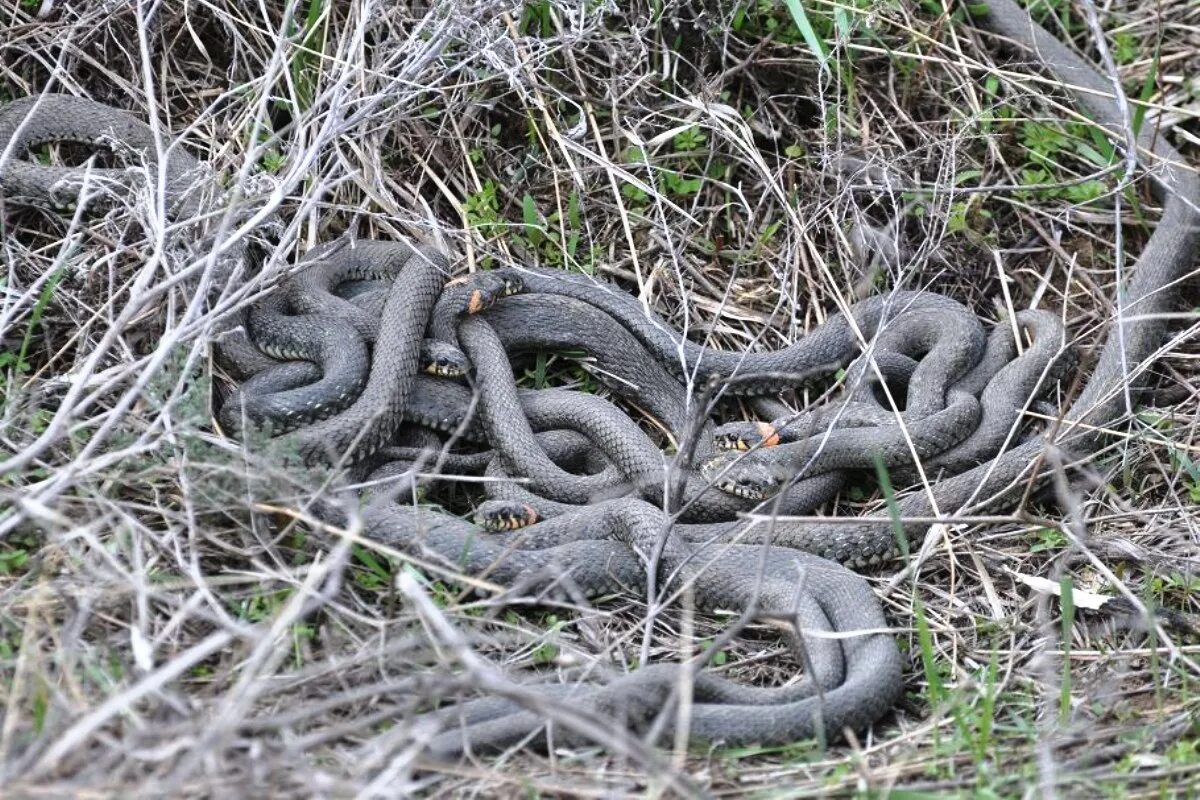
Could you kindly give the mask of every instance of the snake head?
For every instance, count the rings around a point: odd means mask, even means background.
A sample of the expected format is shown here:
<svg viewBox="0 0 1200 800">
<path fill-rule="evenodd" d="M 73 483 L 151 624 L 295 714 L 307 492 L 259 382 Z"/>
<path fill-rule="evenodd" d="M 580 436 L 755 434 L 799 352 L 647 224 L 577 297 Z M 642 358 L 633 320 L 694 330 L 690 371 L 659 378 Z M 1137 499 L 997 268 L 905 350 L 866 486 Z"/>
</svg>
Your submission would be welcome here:
<svg viewBox="0 0 1200 800">
<path fill-rule="evenodd" d="M 756 447 L 772 447 L 780 443 L 780 437 L 774 426 L 768 423 L 756 422 L 734 422 L 719 426 L 714 433 L 713 438 L 714 446 L 718 449 L 732 451 L 747 451 Z"/>
<path fill-rule="evenodd" d="M 524 289 L 524 282 L 519 273 L 511 269 L 503 269 L 492 273 L 499 275 L 503 283 L 502 292 L 502 296 L 510 296 L 521 293 Z"/>
<path fill-rule="evenodd" d="M 521 292 L 524 287 L 523 281 L 514 269 L 499 269 L 486 272 L 475 273 L 452 280 L 446 284 L 445 292 L 454 296 L 459 316 L 477 314 L 489 308 L 502 298 Z"/>
<path fill-rule="evenodd" d="M 420 353 L 422 369 L 425 373 L 439 377 L 458 378 L 466 376 L 470 371 L 470 362 L 464 353 L 449 343 L 431 339 L 423 341 Z"/>
<path fill-rule="evenodd" d="M 742 498 L 752 500 L 764 500 L 780 488 L 781 481 L 775 470 L 751 457 L 736 452 L 732 452 L 709 460 L 702 465 L 700 470 L 703 477 L 721 491 Z"/>
<path fill-rule="evenodd" d="M 474 518 L 476 523 L 486 531 L 491 532 L 509 532 L 518 530 L 534 524 L 540 519 L 537 511 L 530 505 L 513 501 L 491 500 L 480 505 L 476 510 Z"/>
</svg>

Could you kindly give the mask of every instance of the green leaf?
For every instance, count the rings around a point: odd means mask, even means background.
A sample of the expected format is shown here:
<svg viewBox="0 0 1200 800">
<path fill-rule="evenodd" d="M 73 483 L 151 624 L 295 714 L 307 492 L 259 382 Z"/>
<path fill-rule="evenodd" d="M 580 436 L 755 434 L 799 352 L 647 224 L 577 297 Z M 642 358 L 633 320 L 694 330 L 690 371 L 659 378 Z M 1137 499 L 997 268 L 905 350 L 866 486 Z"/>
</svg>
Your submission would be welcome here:
<svg viewBox="0 0 1200 800">
<path fill-rule="evenodd" d="M 1132 123 L 1135 134 L 1140 132 L 1148 107 L 1148 103 L 1153 94 L 1160 65 L 1160 56 L 1157 51 L 1148 71 L 1139 96 L 1140 103 L 1135 106 Z"/>
<path fill-rule="evenodd" d="M 1083 203 L 1092 201 L 1102 196 L 1105 191 L 1105 187 L 1104 183 L 1098 180 L 1092 180 L 1066 187 L 1065 188 L 1065 193 L 1068 199 L 1076 203 Z"/>
<path fill-rule="evenodd" d="M 579 194 L 573 190 L 568 197 L 568 223 L 573 230 L 579 230 L 581 226 L 581 221 L 579 201 Z"/>
<path fill-rule="evenodd" d="M 525 232 L 531 244 L 536 247 L 544 240 L 544 234 L 541 225 L 541 220 L 534 200 L 530 194 L 524 193 L 522 200 L 522 209 Z"/>
<path fill-rule="evenodd" d="M 639 163 L 644 163 L 647 161 L 645 153 L 643 149 L 637 146 L 630 146 L 623 152 L 623 161 L 630 164 Z"/>
<path fill-rule="evenodd" d="M 817 34 L 806 13 L 800 0 L 785 0 L 786 5 L 796 25 L 809 49 L 818 60 L 822 71 L 826 71 L 829 54 L 827 47 Z"/>
<path fill-rule="evenodd" d="M 731 23 L 731 26 L 734 31 L 741 31 L 746 21 L 746 5 L 739 5 L 733 16 Z"/>
<path fill-rule="evenodd" d="M 961 172 L 954 177 L 953 186 L 957 187 L 968 181 L 970 181 L 981 177 L 982 171 L 978 169 L 969 169 Z"/>
<path fill-rule="evenodd" d="M 1072 582 L 1069 576 L 1064 575 L 1060 579 L 1060 604 L 1062 612 L 1061 621 L 1063 648 L 1062 671 L 1060 693 L 1060 719 L 1065 720 L 1069 716 L 1071 693 L 1071 664 L 1070 660 L 1071 644 L 1071 634 L 1075 613 Z"/>
<path fill-rule="evenodd" d="M 1104 167 L 1110 165 L 1113 161 L 1115 150 L 1113 144 L 1098 125 L 1087 125 L 1087 130 L 1097 151 L 1103 156 L 1103 160 L 1098 163 L 1099 166 Z"/>
</svg>

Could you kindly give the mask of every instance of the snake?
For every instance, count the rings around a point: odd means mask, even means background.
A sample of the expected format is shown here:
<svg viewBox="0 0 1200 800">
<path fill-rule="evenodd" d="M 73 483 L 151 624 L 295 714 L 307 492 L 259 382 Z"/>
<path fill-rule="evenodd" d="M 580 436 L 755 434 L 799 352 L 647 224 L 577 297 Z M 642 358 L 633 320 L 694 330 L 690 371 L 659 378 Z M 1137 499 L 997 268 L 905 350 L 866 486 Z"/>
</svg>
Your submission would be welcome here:
<svg viewBox="0 0 1200 800">
<path fill-rule="evenodd" d="M 128 189 L 140 167 L 68 167 L 43 164 L 27 157 L 30 149 L 44 144 L 69 142 L 105 150 L 139 154 L 144 160 L 142 167 L 161 168 L 163 180 L 161 184 L 169 213 L 178 217 L 194 215 L 201 206 L 196 186 L 202 164 L 180 145 L 161 142 L 150 127 L 134 114 L 91 100 L 63 94 L 47 93 L 40 95 L 16 99 L 0 108 L 0 189 L 7 199 L 48 205 L 57 209 L 72 209 L 81 201 L 94 203 L 102 201 L 101 190 Z"/>
<path fill-rule="evenodd" d="M 1125 415 L 1126 378 L 1152 357 L 1164 332 L 1163 316 L 1172 300 L 1168 288 L 1183 277 L 1194 263 L 1200 236 L 1200 182 L 1173 148 L 1146 126 L 1137 135 L 1138 148 L 1156 157 L 1155 188 L 1163 207 L 1161 219 L 1138 259 L 1119 306 L 1123 316 L 1112 324 L 1089 380 L 1064 415 L 1060 441 L 1078 454 L 1096 448 L 1103 429 Z M 1035 56 L 1098 124 L 1118 135 L 1124 128 L 1118 105 L 1110 99 L 1112 86 L 1093 66 L 1038 25 L 1012 0 L 986 0 L 972 20 Z M 630 563 L 628 548 L 610 547 L 612 537 L 644 547 L 657 523 L 610 518 L 631 504 L 605 512 L 583 510 L 601 517 L 595 538 L 527 552 L 515 559 L 509 548 L 481 554 L 480 568 L 522 571 L 551 563 L 570 564 L 579 580 L 609 588 L 614 575 L 626 575 L 635 583 L 646 574 L 642 562 Z M 899 502 L 900 535 L 917 535 L 920 524 L 909 521 L 936 512 L 1004 502 L 1036 468 L 1047 446 L 1042 438 L 1032 438 L 963 473 L 934 483 L 930 492 L 911 495 Z M 435 753 L 450 759 L 467 750 L 498 750 L 531 736 L 545 743 L 543 718 L 511 701 L 486 699 L 446 713 L 456 726 L 434 744 Z M 873 522 L 813 524 L 780 522 L 785 530 L 761 534 L 775 547 L 797 547 L 833 561 L 856 564 L 886 559 L 894 547 L 892 526 Z M 823 729 L 833 732 L 882 715 L 903 684 L 893 654 L 882 644 L 879 654 L 847 656 L 847 665 L 875 671 L 865 681 L 840 684 L 852 688 L 845 694 L 821 704 Z M 639 670 L 572 700 L 573 704 L 592 703 L 601 711 L 621 714 L 622 722 L 643 730 L 658 714 L 672 682 L 651 671 Z M 776 741 L 776 732 L 799 733 L 811 726 L 812 714 L 789 703 L 752 709 L 718 702 L 704 711 L 716 717 L 714 739 L 725 742 Z M 447 531 L 441 526 L 465 524 L 439 518 L 435 525 L 395 507 L 371 510 L 366 518 L 372 535 L 410 547 L 417 543 L 428 552 L 461 553 L 465 538 L 484 543 L 475 530 Z M 654 340 L 684 352 L 683 364 L 699 368 L 710 352 L 692 350 L 677 336 L 639 318 L 632 319 L 651 348 Z M 684 561 L 691 557 L 678 536 L 666 536 L 667 547 L 679 546 Z M 523 532 L 526 537 L 556 521 L 547 519 Z M 878 637 L 866 636 L 847 641 L 879 645 Z M 536 292 L 554 291 L 531 280 L 525 284 Z M 720 595 L 701 576 L 696 586 Z M 804 624 L 828 622 L 815 612 Z M 629 306 L 607 294 L 600 302 Z M 733 355 L 735 371 L 746 362 Z M 731 373 L 727 362 L 714 370 Z M 585 520 L 573 519 L 576 531 Z M 553 542 L 558 530 L 547 529 Z"/>
<path fill-rule="evenodd" d="M 916 457 L 929 472 L 961 473 L 993 457 L 1016 430 L 1025 408 L 1074 364 L 1074 351 L 1064 346 L 1064 329 L 1060 320 L 1049 312 L 1025 309 L 1016 315 L 1017 326 L 1032 333 L 1032 343 L 1017 357 L 1012 335 L 999 324 L 990 338 L 986 356 L 972 372 L 951 389 L 952 402 L 943 410 L 923 414 L 909 408 L 897 416 L 906 422 L 905 429 L 881 436 L 876 428 L 896 422 L 897 414 L 863 391 L 868 385 L 851 377 L 847 382 L 855 388 L 844 403 L 827 406 L 815 412 L 751 427 L 742 424 L 725 426 L 713 435 L 728 442 L 728 449 L 746 451 L 758 443 L 768 444 L 753 453 L 733 453 L 705 462 L 701 471 L 728 491 L 758 499 L 768 496 L 775 488 L 839 455 L 828 448 L 826 437 L 811 435 L 837 424 L 859 430 L 840 432 L 837 444 L 853 454 L 867 453 L 884 468 L 903 467 Z M 945 425 L 931 424 L 944 415 L 952 418 Z M 975 393 L 981 394 L 977 408 L 973 401 Z M 905 378 L 916 372 L 909 367 Z M 865 363 L 853 372 L 865 371 Z M 970 436 L 960 435 L 966 427 Z"/>
<path fill-rule="evenodd" d="M 799 551 L 769 562 L 763 580 L 747 581 L 747 575 L 757 575 L 762 549 L 751 545 L 698 545 L 670 535 L 659 557 L 660 570 L 680 582 L 695 581 L 701 606 L 738 610 L 753 607 L 779 621 L 793 649 L 812 669 L 794 686 L 775 688 L 749 687 L 701 673 L 697 676 L 689 719 L 689 735 L 705 741 L 785 743 L 848 727 L 860 729 L 897 700 L 903 686 L 900 656 L 890 635 L 876 633 L 837 639 L 837 634 L 879 630 L 886 624 L 878 604 L 862 601 L 871 594 L 862 577 L 828 561 Z M 627 498 L 603 502 L 508 535 L 480 536 L 475 526 L 444 514 L 418 513 L 389 503 L 366 512 L 367 535 L 392 546 L 444 557 L 455 551 L 454 568 L 497 581 L 535 587 L 568 580 L 590 592 L 623 591 L 642 584 L 645 557 L 654 551 L 668 521 L 664 511 L 644 501 Z M 498 751 L 532 735 L 531 744 L 546 743 L 536 716 L 502 703 L 484 701 L 483 709 L 466 706 L 442 715 L 465 726 L 437 737 L 428 748 L 435 757 L 452 758 L 468 747 L 481 752 Z M 658 665 L 638 670 L 574 701 L 635 727 L 658 713 L 679 683 L 677 665 Z M 519 549 L 520 540 L 536 534 L 557 545 L 535 549 Z"/>
<path fill-rule="evenodd" d="M 986 350 L 973 335 L 962 360 L 925 356 L 906 373 L 911 424 L 929 423 L 934 437 L 969 426 L 955 422 L 944 428 L 929 419 L 966 409 L 986 422 L 987 449 L 944 438 L 927 448 L 931 460 L 947 453 L 947 469 L 982 462 L 899 501 L 897 529 L 874 522 L 727 522 L 693 527 L 678 523 L 667 505 L 628 495 L 595 503 L 584 491 L 590 476 L 570 473 L 524 446 L 559 447 L 522 427 L 513 443 L 496 434 L 508 423 L 528 422 L 500 364 L 505 348 L 479 313 L 493 302 L 481 288 L 446 294 L 451 262 L 433 246 L 392 243 L 391 285 L 382 299 L 374 341 L 350 320 L 346 323 L 370 348 L 370 367 L 358 397 L 337 412 L 279 436 L 304 462 L 341 464 L 387 451 L 419 386 L 421 344 L 430 330 L 452 329 L 485 385 L 502 387 L 504 395 L 480 394 L 480 417 L 497 454 L 488 462 L 550 476 L 536 488 L 550 492 L 562 481 L 567 498 L 584 504 L 516 530 L 494 534 L 448 514 L 371 499 L 362 514 L 368 536 L 510 585 L 536 578 L 555 586 L 569 581 L 589 595 L 661 582 L 665 588 L 689 582 L 700 605 L 744 611 L 776 621 L 806 669 L 802 682 L 777 689 L 738 686 L 688 664 L 646 666 L 597 687 L 545 688 L 548 696 L 575 692 L 571 702 L 644 732 L 677 698 L 681 676 L 693 681 L 687 733 L 706 741 L 776 743 L 864 728 L 885 714 L 903 691 L 902 663 L 877 601 L 861 578 L 844 567 L 878 564 L 896 552 L 895 536 L 915 537 L 921 524 L 909 520 L 940 512 L 1002 503 L 1033 474 L 1048 445 L 1042 437 L 1027 438 L 989 458 L 998 432 L 1012 439 L 1012 418 L 1056 369 L 1058 344 L 1033 347 L 1043 359 L 1037 371 L 1017 358 L 980 386 L 970 372 Z M 1200 238 L 1200 181 L 1174 149 L 1147 126 L 1137 132 L 1137 146 L 1157 161 L 1152 176 L 1163 212 L 1117 302 L 1118 313 L 1087 383 L 1063 415 L 1056 443 L 1083 454 L 1097 448 L 1104 430 L 1129 411 L 1127 378 L 1153 357 L 1161 339 L 1173 285 L 1192 267 Z M 751 396 L 776 392 L 815 372 L 846 365 L 869 338 L 886 339 L 899 292 L 865 300 L 853 311 L 837 314 L 792 346 L 765 353 L 729 353 L 695 343 L 643 310 L 628 294 L 587 277 L 522 268 L 519 291 L 589 304 L 625 329 L 657 363 L 690 386 L 719 384 Z M 88 179 L 83 169 L 39 166 L 25 157 L 29 147 L 55 139 L 143 152 L 149 164 L 164 156 L 160 186 L 173 213 L 195 210 L 192 174 L 199 164 L 176 145 L 160 152 L 151 130 L 132 115 L 78 98 L 43 94 L 0 108 L 0 191 L 61 207 L 80 200 Z M 1090 63 L 1041 28 L 1013 0 L 986 0 L 972 7 L 970 20 L 1035 56 L 1040 66 L 1060 82 L 1097 124 L 1119 137 L 1125 124 L 1109 83 Z M 429 746 L 435 755 L 450 759 L 467 750 L 498 750 L 520 741 L 547 744 L 542 718 L 516 702 L 486 698 L 429 713 L 451 726 Z M 790 483 L 820 452 L 798 434 L 796 440 L 741 453 L 742 464 L 776 463 Z M 295 317 L 323 326 L 324 307 L 304 309 L 303 287 L 287 294 Z M 953 303 L 922 292 L 906 299 L 934 314 Z M 613 429 L 604 452 L 623 459 L 630 437 Z M 124 185 L 124 170 L 92 170 L 92 177 Z M 848 410 L 852 422 L 877 412 L 858 404 Z M 288 315 L 267 307 L 265 329 Z M 859 436 L 858 425 L 825 432 Z M 674 720 L 668 713 L 658 731 L 671 733 Z M 894 355 L 906 356 L 907 342 L 893 342 Z M 449 314 L 437 312 L 442 296 L 449 296 Z M 333 381 L 320 390 L 350 394 Z M 915 349 L 933 350 L 938 344 L 913 342 Z M 1038 335 L 1039 320 L 1021 320 Z M 638 473 L 632 461 L 614 469 Z"/>
<path fill-rule="evenodd" d="M 688 416 L 680 387 L 641 349 L 627 330 L 591 304 L 572 297 L 525 295 L 502 299 L 482 316 L 498 334 L 506 352 L 528 348 L 581 348 L 598 357 L 602 375 L 611 376 L 618 391 L 633 389 L 635 398 L 646 403 L 679 432 Z M 912 407 L 932 406 L 950 379 L 957 378 L 978 356 L 983 337 L 975 318 L 953 300 L 914 291 L 862 303 L 850 310 L 857 335 L 872 336 L 878 329 L 928 354 L 911 375 Z M 558 469 L 533 443 L 532 429 L 520 427 L 520 419 L 532 412 L 527 401 L 524 410 L 515 390 L 493 380 L 484 380 L 483 414 L 515 472 L 531 480 L 549 504 L 558 501 L 585 503 L 610 486 L 601 486 L 595 476 L 579 479 Z M 597 446 L 622 463 L 623 475 L 647 488 L 647 498 L 661 502 L 664 459 L 626 418 L 592 402 L 592 398 L 578 397 L 571 412 L 584 410 L 592 425 L 611 419 L 609 432 L 597 434 Z M 932 437 L 928 445 L 917 452 L 938 452 L 959 441 L 971 429 L 977 413 L 967 402 L 923 422 Z M 862 432 L 822 442 L 821 455 L 826 462 L 842 467 L 864 467 L 869 454 L 861 448 Z M 693 517 L 725 519 L 750 506 L 736 504 L 695 487 L 682 493 L 700 499 L 687 503 Z M 792 365 L 807 357 L 814 363 L 827 359 L 844 360 L 854 345 L 845 334 L 853 325 L 836 325 L 843 338 L 836 353 L 830 347 L 831 337 L 817 337 L 818 357 L 809 357 L 803 344 L 787 352 Z M 800 489 L 792 492 L 784 511 L 797 514 L 811 509 L 829 496 L 828 481 L 822 480 L 813 494 Z M 361 309 L 339 298 L 339 302 L 356 310 L 368 338 L 374 337 L 380 317 L 377 311 Z M 494 343 L 486 352 L 473 354 L 473 360 L 488 367 L 508 363 Z M 329 292 L 329 271 L 319 270 L 310 282 Z M 903 326 L 883 325 L 886 308 L 896 308 Z M 903 441 L 895 441 L 890 447 L 903 461 L 911 456 Z M 503 276 L 483 275 L 485 279 L 508 286 L 517 284 Z"/>
<path fill-rule="evenodd" d="M 272 301 L 257 307 L 248 320 L 264 344 L 273 338 L 285 349 L 300 339 L 318 339 L 307 352 L 324 366 L 322 382 L 311 391 L 344 398 L 358 395 L 341 413 L 280 435 L 280 448 L 294 450 L 305 463 L 336 463 L 348 457 L 363 457 L 384 444 L 398 425 L 421 358 L 422 334 L 448 276 L 449 266 L 437 248 L 392 242 L 370 245 L 372 260 L 395 279 L 384 306 L 390 323 L 376 341 L 368 377 L 361 382 L 353 376 L 366 365 L 363 349 L 329 339 L 336 323 L 321 315 L 289 317 Z M 175 218 L 193 217 L 201 210 L 201 163 L 178 144 L 167 145 L 160 154 L 159 141 L 151 127 L 131 113 L 84 98 L 50 93 L 15 100 L 0 109 L 0 189 L 8 199 L 46 204 L 59 209 L 102 199 L 87 196 L 86 190 L 93 185 L 111 189 L 130 186 L 132 170 L 112 167 L 82 168 L 40 164 L 28 158 L 30 148 L 52 142 L 72 142 L 120 153 L 133 152 L 162 171 L 161 187 L 168 211 Z M 353 248 L 340 248 L 325 260 L 353 262 Z M 319 415 L 320 403 L 302 399 L 303 404 Z"/>
</svg>

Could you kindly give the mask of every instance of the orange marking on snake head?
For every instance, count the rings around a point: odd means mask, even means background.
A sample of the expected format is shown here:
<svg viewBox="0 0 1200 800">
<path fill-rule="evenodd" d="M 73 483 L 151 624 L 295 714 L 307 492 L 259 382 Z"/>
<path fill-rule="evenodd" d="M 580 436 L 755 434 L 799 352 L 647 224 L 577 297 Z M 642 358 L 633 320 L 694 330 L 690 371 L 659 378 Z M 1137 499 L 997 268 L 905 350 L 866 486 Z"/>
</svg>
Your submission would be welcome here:
<svg viewBox="0 0 1200 800">
<path fill-rule="evenodd" d="M 448 281 L 445 285 L 447 287 L 451 286 L 460 285 L 467 281 L 468 276 L 464 275 L 452 279 Z"/>
<path fill-rule="evenodd" d="M 477 289 L 472 291 L 468 302 L 467 309 L 468 314 L 475 314 L 484 309 L 485 305 L 483 292 Z"/>
<path fill-rule="evenodd" d="M 778 432 L 769 423 L 759 423 L 757 427 L 761 438 L 762 447 L 774 447 L 780 443 L 780 438 Z"/>
</svg>

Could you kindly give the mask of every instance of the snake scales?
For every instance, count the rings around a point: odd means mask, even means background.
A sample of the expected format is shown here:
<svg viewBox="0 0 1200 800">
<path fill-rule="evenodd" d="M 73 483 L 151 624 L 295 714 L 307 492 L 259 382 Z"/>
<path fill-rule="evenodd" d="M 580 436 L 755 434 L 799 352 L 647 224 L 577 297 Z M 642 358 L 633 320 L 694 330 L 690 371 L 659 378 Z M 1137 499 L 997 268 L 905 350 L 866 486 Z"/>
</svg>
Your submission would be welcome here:
<svg viewBox="0 0 1200 800">
<path fill-rule="evenodd" d="M 783 688 L 748 688 L 693 668 L 689 734 L 711 741 L 776 743 L 868 725 L 893 705 L 902 688 L 900 658 L 877 602 L 862 579 L 833 562 L 857 565 L 880 562 L 897 549 L 892 529 L 872 523 L 749 523 L 732 518 L 777 491 L 784 511 L 812 508 L 838 490 L 844 471 L 882 463 L 901 470 L 918 462 L 949 475 L 899 503 L 902 518 L 920 517 L 1002 500 L 1033 468 L 1046 446 L 1040 438 L 1014 439 L 1022 409 L 1062 370 L 1061 333 L 1051 318 L 1030 311 L 1017 321 L 1033 334 L 1034 346 L 1016 359 L 1002 335 L 987 336 L 969 313 L 944 297 L 900 291 L 864 302 L 784 350 L 763 354 L 721 353 L 688 341 L 616 289 L 584 278 L 527 269 L 444 288 L 450 263 L 432 247 L 362 242 L 318 251 L 278 297 L 257 308 L 245 321 L 255 341 L 272 356 L 302 355 L 312 363 L 281 364 L 232 342 L 226 350 L 249 379 L 222 416 L 229 423 L 274 421 L 306 462 L 359 462 L 379 476 L 399 475 L 422 450 L 393 439 L 404 418 L 488 440 L 495 453 L 447 456 L 456 467 L 486 471 L 497 495 L 479 511 L 493 529 L 517 528 L 488 536 L 464 520 L 371 497 L 364 513 L 367 533 L 375 539 L 432 556 L 500 583 L 568 580 L 591 594 L 661 581 L 667 586 L 691 582 L 701 605 L 751 611 L 778 621 L 807 670 L 803 681 Z M 1200 238 L 1200 185 L 1173 149 L 1147 127 L 1138 134 L 1142 155 L 1152 154 L 1164 212 L 1135 269 L 1090 381 L 1066 413 L 1060 441 L 1080 453 L 1095 447 L 1100 429 L 1122 418 L 1128 375 L 1155 354 L 1171 295 L 1166 290 L 1191 268 Z M 79 195 L 80 171 L 30 163 L 24 152 L 39 141 L 71 140 L 157 154 L 147 127 L 129 114 L 78 99 L 48 95 L 15 102 L 0 111 L 0 187 L 6 195 L 63 205 Z M 682 390 L 678 377 L 755 394 L 773 392 L 852 359 L 868 342 L 872 357 L 851 365 L 843 402 L 716 441 L 758 442 L 748 454 L 718 452 L 704 398 Z M 609 403 L 558 392 L 518 392 L 507 353 L 542 347 L 587 349 L 616 390 L 653 415 L 682 445 L 680 457 L 668 459 L 635 423 Z M 978 23 L 1030 52 L 1099 124 L 1118 133 L 1123 123 L 1108 81 L 1009 0 L 986 0 Z M 676 694 L 682 666 L 654 664 L 595 688 L 546 686 L 539 689 L 644 730 Z M 510 701 L 485 698 L 434 713 L 455 726 L 430 744 L 438 756 L 544 740 L 541 718 Z M 197 162 L 176 146 L 165 155 L 162 187 L 174 214 L 193 215 L 197 203 L 185 188 Z M 424 337 L 427 363 L 455 360 L 453 344 L 464 350 L 483 392 L 418 374 Z M 908 397 L 900 427 L 871 377 L 901 383 Z M 331 289 L 342 280 L 391 282 L 337 299 Z M 582 340 L 570 321 L 586 320 L 597 333 Z M 283 418 L 300 412 L 322 419 L 303 425 Z M 120 170 L 92 175 L 123 182 Z"/>
</svg>

